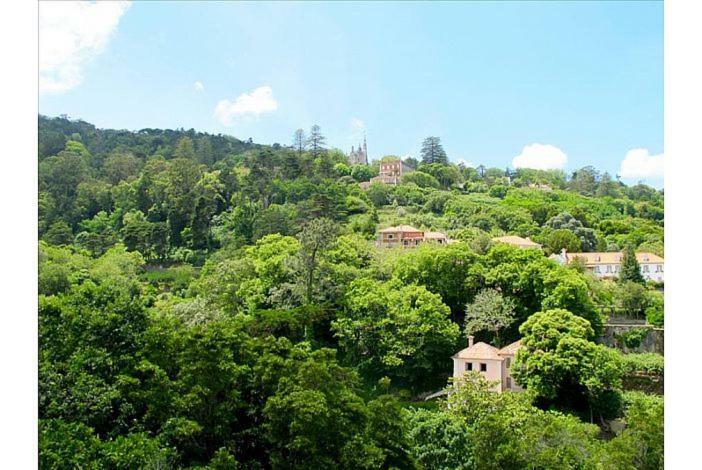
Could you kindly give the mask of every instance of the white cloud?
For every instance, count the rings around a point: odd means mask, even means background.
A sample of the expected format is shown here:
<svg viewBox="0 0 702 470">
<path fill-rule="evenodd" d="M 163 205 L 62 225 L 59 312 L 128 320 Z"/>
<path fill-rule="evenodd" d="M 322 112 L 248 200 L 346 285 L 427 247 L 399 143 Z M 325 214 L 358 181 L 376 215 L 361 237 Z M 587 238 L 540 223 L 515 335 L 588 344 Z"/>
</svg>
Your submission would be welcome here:
<svg viewBox="0 0 702 470">
<path fill-rule="evenodd" d="M 194 90 L 198 92 L 204 91 L 204 84 L 200 81 L 195 81 L 193 85 Z"/>
<path fill-rule="evenodd" d="M 273 96 L 273 92 L 270 86 L 261 86 L 250 92 L 239 95 L 233 102 L 225 99 L 219 101 L 214 111 L 214 115 L 222 124 L 227 126 L 232 125 L 235 118 L 251 116 L 258 117 L 262 114 L 268 113 L 277 110 L 278 104 Z"/>
<path fill-rule="evenodd" d="M 648 149 L 642 148 L 637 148 L 628 151 L 624 159 L 621 164 L 620 171 L 621 178 L 658 178 L 663 177 L 664 169 L 664 154 L 650 155 Z"/>
<path fill-rule="evenodd" d="M 64 93 L 83 82 L 83 69 L 87 63 L 102 52 L 116 29 L 121 18 L 132 3 L 127 1 L 111 2 L 90 2 L 69 1 L 65 2 L 39 2 L 39 93 Z"/>
<path fill-rule="evenodd" d="M 364 121 L 358 118 L 352 118 L 350 122 L 351 135 L 351 139 L 355 141 L 354 144 L 364 138 L 366 133 L 366 129 Z"/>
<path fill-rule="evenodd" d="M 553 169 L 563 169 L 567 161 L 567 155 L 559 148 L 549 144 L 532 143 L 524 146 L 520 155 L 513 158 L 512 165 L 515 168 L 528 168 L 544 170 Z"/>
<path fill-rule="evenodd" d="M 366 129 L 364 121 L 358 118 L 354 118 L 352 119 L 351 120 L 351 127 L 355 134 L 356 133 L 362 132 Z"/>
</svg>

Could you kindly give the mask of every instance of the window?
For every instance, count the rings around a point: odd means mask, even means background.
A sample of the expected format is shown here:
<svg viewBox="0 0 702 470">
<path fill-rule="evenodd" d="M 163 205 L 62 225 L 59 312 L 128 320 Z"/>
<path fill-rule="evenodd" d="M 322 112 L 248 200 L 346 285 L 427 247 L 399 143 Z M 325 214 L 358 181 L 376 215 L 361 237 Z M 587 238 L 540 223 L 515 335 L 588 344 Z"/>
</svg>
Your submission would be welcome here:
<svg viewBox="0 0 702 470">
<path fill-rule="evenodd" d="M 512 387 L 511 377 L 507 377 L 506 380 L 506 387 L 507 389 L 511 389 Z"/>
<path fill-rule="evenodd" d="M 472 371 L 472 363 L 468 362 L 466 363 L 465 364 L 465 371 Z"/>
<path fill-rule="evenodd" d="M 649 271 L 649 267 L 648 265 L 644 265 L 643 267 L 643 271 L 644 273 L 648 273 Z"/>
<path fill-rule="evenodd" d="M 612 267 L 611 265 L 607 265 L 606 267 L 606 271 L 607 273 L 611 273 L 612 271 Z"/>
<path fill-rule="evenodd" d="M 486 372 L 487 370 L 487 364 L 485 363 L 480 363 L 480 371 L 482 372 Z"/>
<path fill-rule="evenodd" d="M 620 271 L 620 267 L 621 266 L 617 265 L 615 267 L 615 273 L 619 273 Z"/>
<path fill-rule="evenodd" d="M 512 358 L 508 357 L 506 359 L 506 368 L 510 368 L 511 364 L 511 359 Z"/>
<path fill-rule="evenodd" d="M 594 269 L 595 273 L 598 273 L 598 275 L 601 271 L 599 266 L 596 266 Z"/>
<path fill-rule="evenodd" d="M 393 239 L 393 234 L 388 234 L 388 239 Z"/>
<path fill-rule="evenodd" d="M 660 265 L 656 265 L 656 272 L 660 273 L 661 271 L 662 273 L 662 265 L 658 264 Z"/>
</svg>

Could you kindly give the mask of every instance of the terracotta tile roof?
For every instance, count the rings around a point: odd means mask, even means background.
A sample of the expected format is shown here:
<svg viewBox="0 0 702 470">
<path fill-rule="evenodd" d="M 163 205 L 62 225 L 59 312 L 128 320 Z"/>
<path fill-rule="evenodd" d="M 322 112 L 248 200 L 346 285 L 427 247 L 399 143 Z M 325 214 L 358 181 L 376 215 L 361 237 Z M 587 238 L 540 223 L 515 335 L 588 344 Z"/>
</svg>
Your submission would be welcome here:
<svg viewBox="0 0 702 470">
<path fill-rule="evenodd" d="M 453 358 L 468 359 L 482 359 L 503 360 L 503 358 L 498 354 L 499 350 L 493 346 L 490 345 L 483 342 L 479 342 L 458 352 Z"/>
<path fill-rule="evenodd" d="M 566 253 L 568 262 L 570 262 L 576 258 L 581 258 L 586 265 L 611 264 L 620 264 L 622 260 L 623 254 L 622 252 L 582 252 L 578 253 Z M 641 252 L 636 254 L 637 261 L 640 263 L 663 263 L 664 259 L 659 256 L 652 253 Z"/>
<path fill-rule="evenodd" d="M 528 238 L 524 238 L 517 236 L 510 235 L 506 236 L 498 237 L 492 239 L 493 242 L 500 242 L 515 245 L 536 247 L 540 248 L 542 246 L 539 244 L 534 242 Z"/>
<path fill-rule="evenodd" d="M 422 230 L 420 230 L 414 227 L 407 225 L 398 225 L 400 226 L 393 227 L 389 227 L 380 231 L 381 233 L 396 232 L 422 232 Z"/>
<path fill-rule="evenodd" d="M 514 355 L 521 346 L 521 340 L 512 343 L 504 347 L 497 352 L 501 355 Z"/>
</svg>

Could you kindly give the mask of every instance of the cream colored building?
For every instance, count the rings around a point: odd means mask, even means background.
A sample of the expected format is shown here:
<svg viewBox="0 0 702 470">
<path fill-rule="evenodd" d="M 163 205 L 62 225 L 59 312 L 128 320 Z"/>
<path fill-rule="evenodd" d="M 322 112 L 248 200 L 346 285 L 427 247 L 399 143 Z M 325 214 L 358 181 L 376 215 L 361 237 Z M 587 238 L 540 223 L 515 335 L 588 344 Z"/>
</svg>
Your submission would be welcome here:
<svg viewBox="0 0 702 470">
<path fill-rule="evenodd" d="M 479 372 L 488 382 L 496 382 L 492 389 L 496 392 L 511 391 L 521 391 L 524 389 L 516 384 L 511 375 L 511 368 L 513 364 L 515 355 L 521 345 L 519 341 L 513 343 L 500 349 L 483 342 L 473 343 L 473 336 L 468 336 L 469 346 L 453 356 L 453 377 L 460 380 L 466 372 L 474 371 Z"/>
<path fill-rule="evenodd" d="M 500 243 L 504 243 L 519 247 L 523 249 L 534 248 L 541 249 L 543 246 L 529 239 L 531 238 L 524 238 L 517 236 L 509 235 L 507 236 L 497 237 L 492 239 L 493 242 Z"/>
<path fill-rule="evenodd" d="M 558 254 L 551 255 L 550 258 L 564 265 L 572 262 L 576 259 L 580 259 L 584 264 L 587 270 L 599 278 L 615 278 L 619 277 L 623 256 L 623 252 L 585 252 L 569 253 L 564 249 Z M 640 266 L 641 273 L 646 280 L 658 282 L 664 282 L 664 259 L 661 257 L 652 253 L 644 252 L 636 253 L 636 259 Z"/>
</svg>

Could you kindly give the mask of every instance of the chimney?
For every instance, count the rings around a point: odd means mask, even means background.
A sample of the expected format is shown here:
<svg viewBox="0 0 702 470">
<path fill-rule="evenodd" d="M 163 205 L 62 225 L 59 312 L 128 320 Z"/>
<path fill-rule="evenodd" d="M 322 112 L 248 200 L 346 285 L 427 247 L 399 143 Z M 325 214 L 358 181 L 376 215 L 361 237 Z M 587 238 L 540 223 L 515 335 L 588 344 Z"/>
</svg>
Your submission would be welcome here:
<svg viewBox="0 0 702 470">
<path fill-rule="evenodd" d="M 473 335 L 469 335 L 468 338 L 468 347 L 472 347 L 474 343 L 474 337 Z"/>
</svg>

